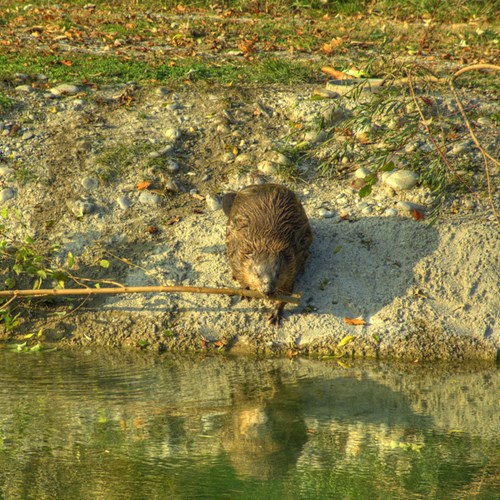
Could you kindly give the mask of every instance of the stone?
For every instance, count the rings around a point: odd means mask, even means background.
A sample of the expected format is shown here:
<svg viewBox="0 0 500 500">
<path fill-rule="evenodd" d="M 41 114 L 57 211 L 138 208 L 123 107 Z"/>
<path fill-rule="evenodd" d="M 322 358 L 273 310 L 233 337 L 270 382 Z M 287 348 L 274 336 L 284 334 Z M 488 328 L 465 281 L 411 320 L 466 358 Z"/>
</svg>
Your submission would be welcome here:
<svg viewBox="0 0 500 500">
<path fill-rule="evenodd" d="M 465 141 L 454 145 L 449 153 L 449 154 L 453 156 L 457 156 L 463 153 L 464 153 L 470 149 L 472 142 L 470 141 Z"/>
<path fill-rule="evenodd" d="M 166 167 L 169 172 L 174 173 L 179 171 L 180 170 L 180 166 L 178 163 L 173 160 L 169 159 L 167 162 Z"/>
<path fill-rule="evenodd" d="M 139 201 L 141 204 L 148 205 L 156 205 L 160 204 L 161 200 L 160 196 L 156 194 L 146 190 L 142 191 L 139 197 Z"/>
<path fill-rule="evenodd" d="M 15 192 L 11 189 L 10 188 L 6 188 L 0 191 L 0 202 L 4 202 L 8 200 L 13 198 L 15 196 Z"/>
<path fill-rule="evenodd" d="M 257 166 L 259 171 L 265 174 L 269 175 L 273 175 L 277 173 L 277 165 L 271 161 L 267 160 L 262 160 L 264 161 L 259 162 Z"/>
<path fill-rule="evenodd" d="M 285 155 L 277 151 L 269 151 L 265 156 L 266 160 L 270 161 L 279 165 L 287 166 L 291 164 L 292 163 L 290 159 Z"/>
<path fill-rule="evenodd" d="M 78 93 L 79 89 L 76 85 L 68 84 L 61 84 L 49 90 L 53 95 L 57 96 L 62 95 L 73 95 L 77 93 Z"/>
<path fill-rule="evenodd" d="M 125 195 L 121 195 L 123 196 L 119 196 L 116 200 L 117 203 L 122 210 L 126 210 L 131 207 L 131 203 L 127 196 Z"/>
<path fill-rule="evenodd" d="M 88 190 L 93 190 L 97 188 L 99 183 L 98 183 L 97 179 L 90 177 L 83 177 L 85 178 L 81 179 L 81 183 L 84 188 Z"/>
<path fill-rule="evenodd" d="M 368 168 L 364 167 L 360 167 L 354 172 L 354 176 L 359 179 L 363 179 L 367 176 L 371 174 L 371 172 Z"/>
<path fill-rule="evenodd" d="M 173 141 L 177 140 L 182 136 L 182 132 L 180 128 L 169 128 L 165 130 L 164 134 L 167 139 Z"/>
<path fill-rule="evenodd" d="M 396 170 L 398 171 L 385 172 L 382 176 L 382 181 L 391 188 L 403 190 L 408 190 L 412 188 L 417 184 L 419 180 L 419 176 L 417 173 L 407 170 Z"/>
<path fill-rule="evenodd" d="M 34 91 L 33 87 L 30 85 L 23 84 L 15 87 L 15 90 L 19 92 L 23 92 L 30 93 Z"/>
<path fill-rule="evenodd" d="M 393 217 L 398 215 L 398 210 L 395 208 L 390 208 L 386 210 L 385 209 L 384 215 L 387 216 L 391 216 Z"/>
<path fill-rule="evenodd" d="M 205 198 L 206 203 L 208 208 L 213 211 L 216 211 L 221 209 L 222 207 L 222 203 L 220 197 L 212 194 L 207 194 Z"/>
<path fill-rule="evenodd" d="M 9 167 L 4 166 L 0 166 L 0 176 L 5 176 L 10 174 L 14 172 L 14 169 Z"/>
<path fill-rule="evenodd" d="M 323 207 L 319 209 L 318 210 L 318 216 L 322 218 L 330 218 L 334 217 L 335 213 L 332 211 Z"/>
</svg>

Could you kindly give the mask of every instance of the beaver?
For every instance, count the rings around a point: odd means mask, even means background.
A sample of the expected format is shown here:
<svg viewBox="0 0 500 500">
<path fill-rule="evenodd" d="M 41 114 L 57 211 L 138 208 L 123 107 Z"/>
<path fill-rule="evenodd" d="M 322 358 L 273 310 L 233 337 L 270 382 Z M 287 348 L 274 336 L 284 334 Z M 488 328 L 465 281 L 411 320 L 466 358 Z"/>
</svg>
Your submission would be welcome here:
<svg viewBox="0 0 500 500">
<path fill-rule="evenodd" d="M 294 192 L 284 186 L 276 184 L 249 185 L 236 193 L 226 193 L 223 198 L 223 209 L 228 217 L 226 233 L 227 252 L 234 279 L 244 288 L 256 290 L 266 296 L 276 293 L 292 294 L 296 277 L 303 269 L 313 238 L 311 227 L 302 205 Z M 280 324 L 285 303 L 280 302 L 269 318 L 270 324 Z"/>
</svg>

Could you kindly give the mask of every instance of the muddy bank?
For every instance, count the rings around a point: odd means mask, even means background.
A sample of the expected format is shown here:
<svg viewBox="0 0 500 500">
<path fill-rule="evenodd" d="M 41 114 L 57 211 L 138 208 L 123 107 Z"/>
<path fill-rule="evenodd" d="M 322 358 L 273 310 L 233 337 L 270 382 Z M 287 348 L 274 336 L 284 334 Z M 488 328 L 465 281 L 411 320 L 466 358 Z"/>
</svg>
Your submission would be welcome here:
<svg viewBox="0 0 500 500">
<path fill-rule="evenodd" d="M 43 93 L 7 89 L 16 104 L 3 114 L 1 144 L 3 208 L 7 208 L 6 231 L 20 239 L 29 234 L 43 252 L 56 242 L 49 255 L 53 263 L 65 269 L 74 258 L 66 287 L 108 280 L 130 286 L 175 284 L 222 287 L 234 287 L 225 253 L 225 217 L 217 201 L 223 192 L 259 181 L 282 182 L 295 190 L 302 201 L 315 235 L 311 256 L 295 288 L 303 296 L 300 307 L 286 307 L 284 324 L 278 328 L 266 325 L 267 305 L 223 296 L 160 294 L 111 296 L 73 303 L 74 312 L 61 317 L 66 301 L 35 303 L 22 313 L 20 326 L 3 337 L 15 341 L 30 332 L 42 330 L 42 338 L 66 346 L 106 345 L 165 351 L 220 349 L 250 352 L 279 352 L 427 360 L 440 359 L 496 359 L 500 341 L 498 324 L 500 235 L 487 204 L 478 204 L 465 194 L 448 202 L 435 224 L 414 216 L 414 206 L 424 213 L 432 208 L 434 194 L 420 184 L 398 188 L 379 181 L 369 196 L 360 200 L 352 184 L 361 166 L 354 157 L 339 158 L 342 174 L 333 180 L 319 177 L 316 171 L 321 160 L 331 154 L 338 138 L 315 137 L 313 123 L 332 109 L 342 109 L 335 119 L 341 120 L 357 109 L 354 103 L 349 113 L 333 99 L 312 100 L 313 87 L 170 92 L 166 89 L 128 87 L 76 90 L 73 95 L 48 96 Z M 462 142 L 459 154 L 470 155 L 471 168 L 477 168 L 477 152 Z M 310 154 L 293 157 L 289 148 L 307 141 Z M 478 119 L 491 112 L 491 105 L 480 102 Z M 367 324 L 355 326 L 347 324 L 345 318 L 360 318 Z M 396 169 L 404 170 L 404 155 L 413 154 L 402 150 Z M 424 137 L 418 137 L 414 147 L 428 147 Z M 298 123 L 303 124 L 303 133 L 293 135 Z M 104 258 L 110 265 L 106 269 L 99 264 Z M 147 183 L 147 189 L 137 189 L 138 183 Z M 494 124 L 485 133 L 494 136 Z"/>
</svg>

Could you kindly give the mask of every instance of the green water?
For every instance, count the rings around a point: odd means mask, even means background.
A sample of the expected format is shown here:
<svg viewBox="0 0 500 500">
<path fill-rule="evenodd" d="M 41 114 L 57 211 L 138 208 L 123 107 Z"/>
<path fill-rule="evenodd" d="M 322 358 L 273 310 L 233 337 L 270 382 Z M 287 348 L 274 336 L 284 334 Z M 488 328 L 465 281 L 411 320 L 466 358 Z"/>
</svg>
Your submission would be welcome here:
<svg viewBox="0 0 500 500">
<path fill-rule="evenodd" d="M 285 499 L 500 498 L 499 441 L 500 426 L 498 373 L 494 367 L 445 367 L 325 362 L 310 360 L 257 360 L 221 357 L 173 357 L 154 358 L 126 353 L 18 353 L 1 349 L 0 354 L 0 499 L 207 499 L 218 498 Z"/>
</svg>

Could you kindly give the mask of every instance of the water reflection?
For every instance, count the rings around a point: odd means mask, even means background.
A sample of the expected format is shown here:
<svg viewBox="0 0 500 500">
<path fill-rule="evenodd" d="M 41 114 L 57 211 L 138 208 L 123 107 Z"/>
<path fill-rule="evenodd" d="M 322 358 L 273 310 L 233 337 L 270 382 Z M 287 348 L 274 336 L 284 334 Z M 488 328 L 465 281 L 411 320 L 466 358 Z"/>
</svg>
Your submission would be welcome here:
<svg viewBox="0 0 500 500">
<path fill-rule="evenodd" d="M 493 498 L 499 486 L 498 460 L 500 419 L 497 406 L 498 374 L 494 367 L 445 369 L 434 367 L 412 367 L 357 363 L 350 367 L 311 360 L 257 360 L 221 357 L 193 358 L 179 357 L 149 358 L 123 353 L 74 354 L 70 353 L 25 354 L 0 350 L 0 498 L 367 498 L 469 497 Z"/>
</svg>

